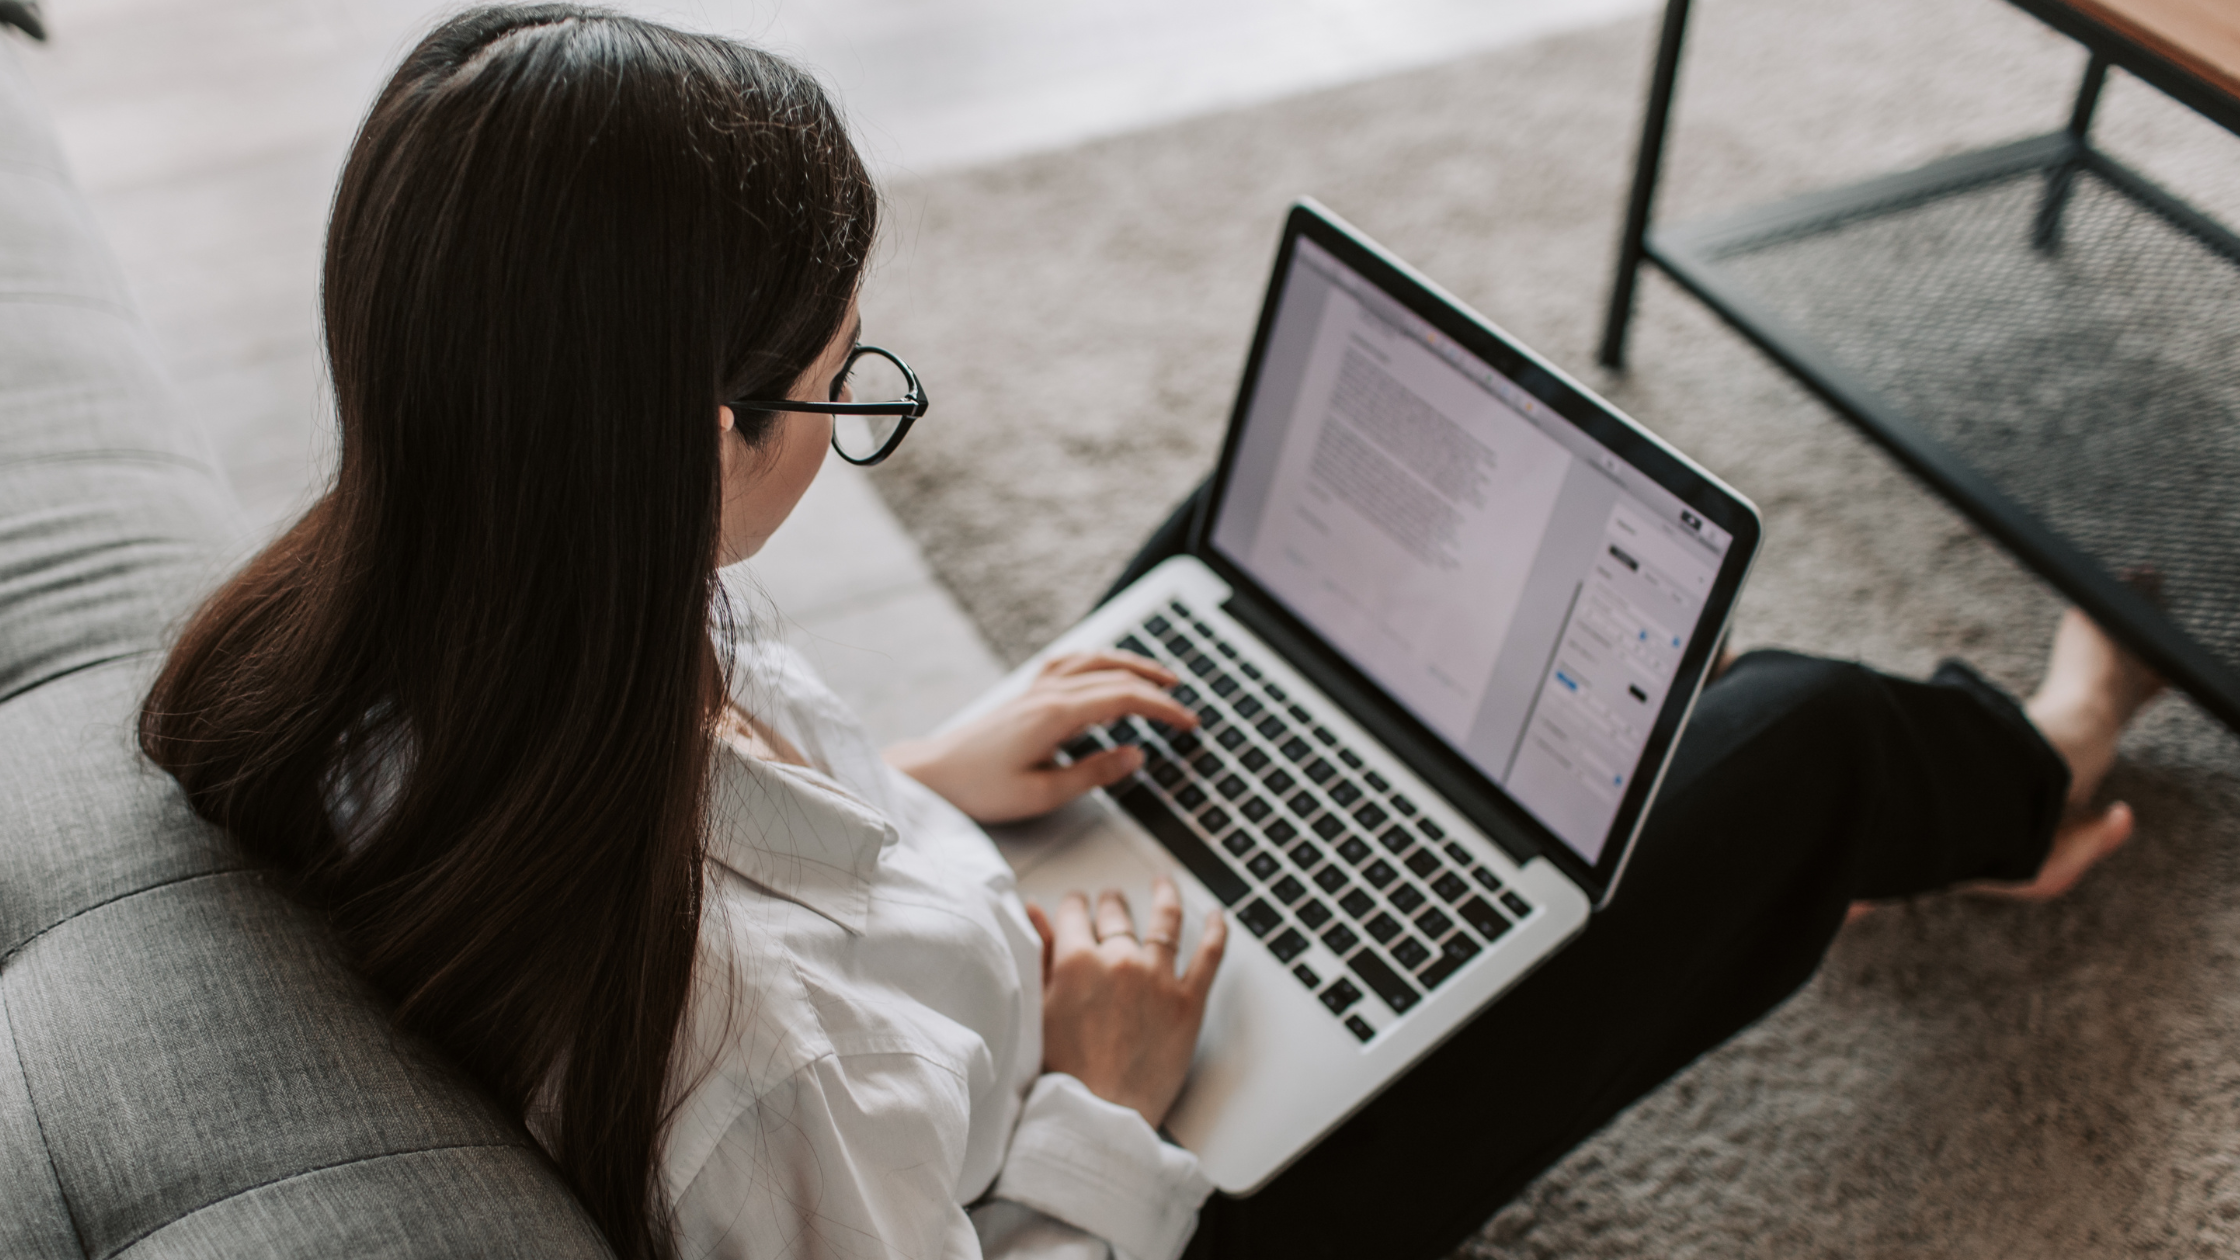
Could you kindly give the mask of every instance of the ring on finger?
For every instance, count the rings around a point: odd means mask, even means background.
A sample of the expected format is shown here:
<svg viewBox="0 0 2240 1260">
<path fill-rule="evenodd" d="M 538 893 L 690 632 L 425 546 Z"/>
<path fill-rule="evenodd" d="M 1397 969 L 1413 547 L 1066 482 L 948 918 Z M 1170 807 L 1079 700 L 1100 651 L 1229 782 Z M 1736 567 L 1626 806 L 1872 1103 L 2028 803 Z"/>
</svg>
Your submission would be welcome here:
<svg viewBox="0 0 2240 1260">
<path fill-rule="evenodd" d="M 1174 938 L 1163 935 L 1151 935 L 1142 938 L 1140 943 L 1146 946 L 1158 946 L 1170 949 L 1176 947 L 1177 942 Z"/>
</svg>

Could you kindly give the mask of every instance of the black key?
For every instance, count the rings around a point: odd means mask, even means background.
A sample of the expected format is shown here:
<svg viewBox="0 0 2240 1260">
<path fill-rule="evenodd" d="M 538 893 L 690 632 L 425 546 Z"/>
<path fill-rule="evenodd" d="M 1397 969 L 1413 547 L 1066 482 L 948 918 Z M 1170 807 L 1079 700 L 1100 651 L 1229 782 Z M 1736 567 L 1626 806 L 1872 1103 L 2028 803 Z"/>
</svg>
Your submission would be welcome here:
<svg viewBox="0 0 2240 1260">
<path fill-rule="evenodd" d="M 1426 895 L 1412 884 L 1402 883 L 1387 894 L 1388 900 L 1404 914 L 1409 914 L 1426 901 Z"/>
<path fill-rule="evenodd" d="M 1391 883 L 1397 876 L 1397 872 L 1380 858 L 1362 870 L 1361 874 L 1364 879 L 1376 887 L 1381 889 Z"/>
<path fill-rule="evenodd" d="M 1311 817 L 1319 808 L 1318 800 L 1309 792 L 1301 790 L 1286 801 L 1286 803 L 1291 812 L 1301 818 Z"/>
<path fill-rule="evenodd" d="M 1307 987 L 1311 990 L 1318 988 L 1320 984 L 1320 977 L 1308 965 L 1301 963 L 1293 968 L 1292 973 Z"/>
<path fill-rule="evenodd" d="M 1306 949 L 1309 943 L 1307 938 L 1295 929 L 1287 928 L 1269 942 L 1269 950 L 1281 961 L 1287 962 Z"/>
<path fill-rule="evenodd" d="M 1442 827 L 1427 818 L 1421 820 L 1416 824 L 1419 831 L 1428 838 L 1435 841 L 1444 839 L 1446 835 Z"/>
<path fill-rule="evenodd" d="M 1371 788 L 1379 792 L 1389 791 L 1390 784 L 1378 773 L 1371 771 L 1363 776 Z M 1412 810 L 1402 812 L 1412 812 Z"/>
<path fill-rule="evenodd" d="M 1170 600 L 1169 608 L 1179 617 L 1188 620 L 1195 616 L 1192 612 L 1178 600 Z"/>
<path fill-rule="evenodd" d="M 1343 956 L 1352 950 L 1359 942 L 1359 937 L 1348 927 L 1341 923 L 1333 926 L 1323 934 L 1322 940 L 1334 953 Z"/>
<path fill-rule="evenodd" d="M 1445 901 L 1452 903 L 1469 891 L 1469 887 L 1461 878 L 1450 871 L 1444 873 L 1431 884 L 1432 890 Z"/>
<path fill-rule="evenodd" d="M 1306 891 L 1305 885 L 1292 876 L 1286 875 L 1270 887 L 1270 892 L 1286 905 L 1296 902 Z"/>
<path fill-rule="evenodd" d="M 1169 746 L 1178 758 L 1187 758 L 1200 749 L 1202 745 L 1197 735 L 1191 732 L 1185 732 L 1168 740 Z"/>
<path fill-rule="evenodd" d="M 1513 891 L 1501 893 L 1501 903 L 1520 919 L 1532 913 L 1533 907 L 1526 901 Z"/>
<path fill-rule="evenodd" d="M 1353 889 L 1339 900 L 1339 906 L 1349 915 L 1358 920 L 1375 909 L 1376 902 L 1369 894 L 1360 889 Z"/>
<path fill-rule="evenodd" d="M 1165 636 L 1163 640 L 1173 654 L 1179 658 L 1187 655 L 1192 651 L 1192 642 L 1184 635 L 1178 632 Z"/>
<path fill-rule="evenodd" d="M 1185 777 L 1185 769 L 1168 758 L 1159 758 L 1151 763 L 1149 771 L 1151 777 L 1163 787 L 1171 788 Z"/>
<path fill-rule="evenodd" d="M 1212 627 L 1202 621 L 1193 620 L 1192 625 L 1198 634 L 1210 640 L 1218 637 Z"/>
<path fill-rule="evenodd" d="M 1221 772 L 1224 763 L 1215 753 L 1208 751 L 1200 754 L 1191 761 L 1191 766 L 1201 778 L 1209 779 Z"/>
<path fill-rule="evenodd" d="M 1333 892 L 1347 882 L 1347 875 L 1343 868 L 1333 864 L 1327 864 L 1314 877 L 1315 883 L 1327 892 Z"/>
<path fill-rule="evenodd" d="M 1229 814 L 1218 806 L 1208 809 L 1199 815 L 1199 820 L 1209 834 L 1218 834 L 1229 825 L 1231 819 Z"/>
<path fill-rule="evenodd" d="M 1214 677 L 1210 684 L 1213 691 L 1219 696 L 1227 697 L 1233 694 L 1240 685 L 1236 678 L 1224 673 Z"/>
<path fill-rule="evenodd" d="M 1298 834 L 1297 829 L 1286 820 L 1278 819 L 1267 824 L 1263 831 L 1270 843 L 1283 844 Z"/>
<path fill-rule="evenodd" d="M 1191 655 L 1185 663 L 1187 668 L 1194 674 L 1202 678 L 1213 672 L 1217 666 L 1216 660 L 1199 652 Z"/>
<path fill-rule="evenodd" d="M 1295 720 L 1303 725 L 1311 726 L 1315 723 L 1312 715 L 1301 706 L 1294 704 L 1289 706 L 1287 711 Z"/>
<path fill-rule="evenodd" d="M 1475 880 L 1489 891 L 1498 892 L 1502 886 L 1501 880 L 1485 867 L 1474 867 L 1470 873 Z"/>
<path fill-rule="evenodd" d="M 1302 841 L 1289 850 L 1289 855 L 1294 864 L 1302 871 L 1310 871 L 1322 861 L 1323 854 L 1315 845 L 1308 841 Z"/>
<path fill-rule="evenodd" d="M 1444 943 L 1436 960 L 1418 974 L 1419 981 L 1427 987 L 1435 987 L 1481 951 L 1479 946 L 1465 933 L 1458 932 Z"/>
<path fill-rule="evenodd" d="M 1327 789 L 1332 800 L 1340 807 L 1349 806 L 1363 795 L 1361 787 L 1350 780 L 1340 780 Z"/>
<path fill-rule="evenodd" d="M 1288 697 L 1284 690 L 1273 682 L 1265 684 L 1264 689 L 1270 699 L 1280 704 L 1287 701 Z"/>
<path fill-rule="evenodd" d="M 1452 920 L 1440 910 L 1434 907 L 1416 919 L 1415 924 L 1418 930 L 1433 941 L 1443 938 L 1453 926 Z"/>
<path fill-rule="evenodd" d="M 1262 677 L 1261 671 L 1250 662 L 1240 662 L 1239 668 L 1247 677 L 1258 682 Z"/>
<path fill-rule="evenodd" d="M 1254 747 L 1245 752 L 1240 759 L 1240 763 L 1247 772 L 1257 773 L 1270 764 L 1271 759 L 1267 753 L 1258 747 Z"/>
<path fill-rule="evenodd" d="M 1177 702 L 1186 706 L 1194 706 L 1200 697 L 1199 693 L 1192 687 L 1186 684 L 1179 684 L 1170 693 Z"/>
<path fill-rule="evenodd" d="M 1272 793 L 1280 795 L 1288 791 L 1297 781 L 1288 772 L 1280 768 L 1262 777 L 1267 789 Z"/>
<path fill-rule="evenodd" d="M 1222 724 L 1225 715 L 1210 702 L 1195 709 L 1199 720 L 1201 733 L 1212 730 Z"/>
<path fill-rule="evenodd" d="M 1511 925 L 1508 919 L 1481 898 L 1472 897 L 1456 907 L 1456 913 L 1489 942 L 1496 940 L 1510 929 Z"/>
<path fill-rule="evenodd" d="M 1142 656 L 1155 658 L 1154 652 L 1132 634 L 1121 639 L 1116 646 L 1121 649 Z"/>
<path fill-rule="evenodd" d="M 1277 859 L 1273 854 L 1263 851 L 1256 854 L 1245 866 L 1259 880 L 1266 881 L 1276 875 L 1281 869 Z"/>
<path fill-rule="evenodd" d="M 1337 735 L 1327 727 L 1317 725 L 1314 730 L 1315 737 L 1326 746 L 1334 746 L 1338 741 Z"/>
<path fill-rule="evenodd" d="M 1380 912 L 1364 924 L 1364 929 L 1379 942 L 1387 942 L 1401 932 L 1401 925 L 1388 914 Z"/>
<path fill-rule="evenodd" d="M 1319 928 L 1332 917 L 1332 912 L 1327 905 L 1319 901 L 1311 900 L 1298 907 L 1296 912 L 1298 919 L 1311 930 Z"/>
<path fill-rule="evenodd" d="M 1288 731 L 1288 727 L 1276 716 L 1270 715 L 1258 721 L 1255 728 L 1265 738 L 1272 742 L 1283 738 Z"/>
<path fill-rule="evenodd" d="M 1197 785 L 1191 784 L 1184 787 L 1175 797 L 1176 804 L 1185 810 L 1193 811 L 1205 803 L 1208 798 L 1205 792 Z"/>
<path fill-rule="evenodd" d="M 1413 972 L 1432 956 L 1431 951 L 1418 940 L 1409 936 L 1389 948 L 1392 956 L 1403 968 Z"/>
<path fill-rule="evenodd" d="M 1348 967 L 1374 990 L 1396 1014 L 1404 1013 L 1420 1000 L 1414 988 L 1371 950 L 1363 949 L 1348 959 Z"/>
<path fill-rule="evenodd" d="M 1082 760 L 1104 750 L 1105 746 L 1094 732 L 1087 732 L 1061 745 L 1062 750 L 1074 761 Z"/>
<path fill-rule="evenodd" d="M 1263 798 L 1255 796 L 1242 805 L 1239 812 L 1248 820 L 1256 823 L 1262 820 L 1271 812 L 1273 807 Z"/>
<path fill-rule="evenodd" d="M 1245 695 L 1235 700 L 1232 707 L 1241 720 L 1249 720 L 1255 717 L 1263 710 L 1263 706 L 1258 699 L 1250 695 Z"/>
<path fill-rule="evenodd" d="M 1348 1014 L 1344 1021 L 1346 1028 L 1356 1036 L 1359 1041 L 1367 1042 L 1375 1036 L 1375 1029 L 1357 1014 Z"/>
<path fill-rule="evenodd" d="M 1362 996 L 1362 992 L 1349 981 L 1341 977 L 1319 996 L 1323 1004 L 1335 1013 L 1342 1013 L 1356 1003 Z"/>
<path fill-rule="evenodd" d="M 1414 843 L 1414 838 L 1402 827 L 1395 825 L 1382 833 L 1379 839 L 1388 851 L 1397 854 L 1405 850 Z"/>
<path fill-rule="evenodd" d="M 1144 628 L 1154 636 L 1163 637 L 1170 631 L 1171 625 L 1163 616 L 1155 615 L 1144 624 Z"/>
<path fill-rule="evenodd" d="M 1373 800 L 1362 805 L 1354 814 L 1356 821 L 1364 828 L 1373 830 L 1383 824 L 1388 818 L 1387 812 Z"/>
<path fill-rule="evenodd" d="M 1412 817 L 1418 812 L 1418 808 L 1412 800 L 1403 794 L 1393 793 L 1389 799 L 1390 805 L 1396 812 L 1405 817 Z"/>
<path fill-rule="evenodd" d="M 1340 816 L 1333 814 L 1325 814 L 1313 824 L 1313 830 L 1327 840 L 1331 840 L 1344 831 L 1344 820 Z"/>
<path fill-rule="evenodd" d="M 1336 774 L 1336 768 L 1320 757 L 1305 766 L 1303 771 L 1309 779 L 1319 784 L 1325 782 Z"/>
<path fill-rule="evenodd" d="M 1108 725 L 1105 731 L 1106 738 L 1116 746 L 1140 743 L 1143 736 L 1142 728 L 1129 718 L 1123 718 Z"/>
<path fill-rule="evenodd" d="M 1405 864 L 1419 877 L 1429 879 L 1433 874 L 1442 869 L 1436 853 L 1427 848 L 1418 850 L 1407 857 Z"/>
<path fill-rule="evenodd" d="M 1221 838 L 1221 843 L 1230 853 L 1241 856 L 1254 847 L 1255 839 L 1249 832 L 1239 829 Z"/>
<path fill-rule="evenodd" d="M 1248 786 L 1247 781 L 1232 772 L 1224 777 L 1216 784 L 1216 790 L 1225 799 L 1233 800 L 1246 791 Z"/>
<path fill-rule="evenodd" d="M 1313 751 L 1311 745 L 1294 735 L 1280 746 L 1280 751 L 1289 759 L 1295 762 L 1300 760 L 1308 755 Z"/>
<path fill-rule="evenodd" d="M 1357 866 L 1374 851 L 1358 837 L 1349 835 L 1344 841 L 1337 846 L 1337 852 L 1350 863 Z"/>
<path fill-rule="evenodd" d="M 1226 641 L 1216 642 L 1216 649 L 1225 657 L 1234 660 L 1237 656 L 1237 650 Z"/>
<path fill-rule="evenodd" d="M 1280 913 L 1263 900 L 1255 899 L 1237 914 L 1238 919 L 1257 936 L 1265 936 L 1267 932 L 1280 925 L 1283 921 Z"/>
<path fill-rule="evenodd" d="M 1226 905 L 1234 905 L 1248 890 L 1248 884 L 1220 858 L 1150 789 L 1139 784 L 1117 796 L 1117 802 L 1142 824 Z"/>
<path fill-rule="evenodd" d="M 1474 859 L 1467 849 L 1457 843 L 1450 841 L 1442 846 L 1444 852 L 1458 864 L 1466 868 L 1472 864 Z"/>
<path fill-rule="evenodd" d="M 1221 730 L 1216 738 L 1218 743 L 1224 748 L 1232 751 L 1246 742 L 1247 737 L 1243 731 L 1233 726 L 1228 726 Z"/>
<path fill-rule="evenodd" d="M 1350 749 L 1340 749 L 1338 755 L 1348 768 L 1356 770 L 1362 770 L 1364 764 L 1361 758 Z"/>
</svg>

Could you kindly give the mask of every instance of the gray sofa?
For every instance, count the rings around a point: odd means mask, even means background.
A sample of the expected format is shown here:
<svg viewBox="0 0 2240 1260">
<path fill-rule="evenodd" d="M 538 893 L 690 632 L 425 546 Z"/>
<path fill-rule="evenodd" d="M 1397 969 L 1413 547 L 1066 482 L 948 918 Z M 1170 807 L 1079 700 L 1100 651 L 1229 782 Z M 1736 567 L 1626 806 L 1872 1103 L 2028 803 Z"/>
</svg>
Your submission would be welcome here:
<svg viewBox="0 0 2240 1260">
<path fill-rule="evenodd" d="M 393 1033 L 380 1003 L 343 966 L 318 924 L 193 816 L 172 781 L 136 753 L 133 716 L 170 632 L 242 546 L 238 510 L 194 421 L 184 412 L 87 208 L 72 186 L 11 38 L 0 32 L 0 1257 L 608 1255 L 603 1241 L 524 1133 L 426 1047 Z"/>
</svg>

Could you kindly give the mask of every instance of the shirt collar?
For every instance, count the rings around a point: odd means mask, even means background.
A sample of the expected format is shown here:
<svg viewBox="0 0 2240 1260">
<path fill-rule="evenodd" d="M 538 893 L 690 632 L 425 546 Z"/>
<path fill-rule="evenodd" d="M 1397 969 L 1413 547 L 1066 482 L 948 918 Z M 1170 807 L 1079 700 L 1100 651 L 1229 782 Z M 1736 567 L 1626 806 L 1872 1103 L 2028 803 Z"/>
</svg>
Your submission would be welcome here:
<svg viewBox="0 0 2240 1260">
<path fill-rule="evenodd" d="M 718 740 L 711 777 L 709 853 L 719 863 L 770 892 L 819 913 L 853 934 L 862 935 L 868 927 L 870 883 L 882 852 L 899 838 L 891 820 L 828 776 L 814 769 L 751 758 Z"/>
</svg>

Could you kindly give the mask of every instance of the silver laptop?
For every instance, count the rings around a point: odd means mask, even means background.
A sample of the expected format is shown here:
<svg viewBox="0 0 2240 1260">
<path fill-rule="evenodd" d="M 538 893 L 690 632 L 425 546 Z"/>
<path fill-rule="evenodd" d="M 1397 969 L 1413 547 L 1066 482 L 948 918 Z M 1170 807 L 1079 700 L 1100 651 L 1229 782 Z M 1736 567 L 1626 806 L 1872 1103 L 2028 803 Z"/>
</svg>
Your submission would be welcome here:
<svg viewBox="0 0 2240 1260">
<path fill-rule="evenodd" d="M 1070 756 L 1126 740 L 1146 750 L 1145 769 L 1125 784 L 997 836 L 1028 898 L 1050 904 L 1069 890 L 1124 889 L 1141 919 L 1155 873 L 1172 873 L 1184 889 L 1191 950 L 1208 909 L 1225 907 L 1234 928 L 1190 1080 L 1166 1126 L 1226 1192 L 1255 1190 L 1581 931 L 1614 890 L 1758 547 L 1756 508 L 1706 472 L 1311 201 L 1292 209 L 1209 499 L 1183 555 L 1163 563 L 1030 660 L 959 720 L 1023 689 L 1047 655 L 1119 645 L 1164 663 L 1184 679 L 1174 692 L 1204 720 L 1188 733 L 1133 719 L 1081 735 Z"/>
</svg>

